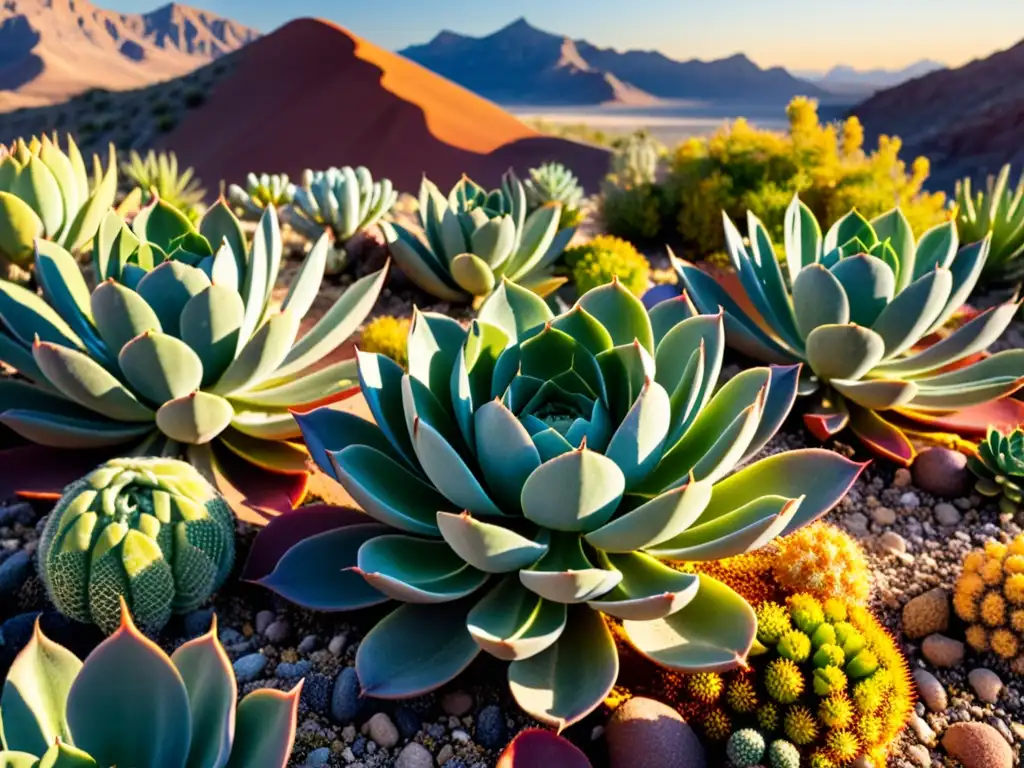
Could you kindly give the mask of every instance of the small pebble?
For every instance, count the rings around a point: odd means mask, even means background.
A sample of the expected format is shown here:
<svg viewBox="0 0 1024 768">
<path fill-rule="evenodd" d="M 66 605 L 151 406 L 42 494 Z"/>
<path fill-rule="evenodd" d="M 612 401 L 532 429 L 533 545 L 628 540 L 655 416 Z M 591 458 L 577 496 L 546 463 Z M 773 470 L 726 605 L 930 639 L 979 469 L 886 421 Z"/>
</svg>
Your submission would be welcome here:
<svg viewBox="0 0 1024 768">
<path fill-rule="evenodd" d="M 888 507 L 880 506 L 875 508 L 870 511 L 872 519 L 878 524 L 884 526 L 890 526 L 894 524 L 896 520 L 896 513 Z"/>
<path fill-rule="evenodd" d="M 32 556 L 24 550 L 19 550 L 5 560 L 0 566 L 0 596 L 11 595 L 22 587 L 32 570 Z"/>
<path fill-rule="evenodd" d="M 916 736 L 919 742 L 928 746 L 933 746 L 936 741 L 936 735 L 934 731 L 924 719 L 916 715 L 910 720 L 910 725 Z"/>
<path fill-rule="evenodd" d="M 959 451 L 938 447 L 932 447 L 921 452 L 913 463 L 913 478 L 917 487 L 935 496 L 950 498 L 962 495 L 968 488 L 970 480 L 966 456 Z"/>
<path fill-rule="evenodd" d="M 278 664 L 275 670 L 276 677 L 284 679 L 296 679 L 302 677 L 310 673 L 311 665 L 308 660 L 302 660 L 295 663 L 282 662 Z"/>
<path fill-rule="evenodd" d="M 846 525 L 852 534 L 856 537 L 863 537 L 867 534 L 868 524 L 868 518 L 863 514 L 859 512 L 854 512 L 846 516 L 845 521 Z"/>
<path fill-rule="evenodd" d="M 917 640 L 932 634 L 940 634 L 948 630 L 950 615 L 949 600 L 948 593 L 939 586 L 911 599 L 904 607 L 902 613 L 902 625 L 904 634 L 908 639 Z"/>
<path fill-rule="evenodd" d="M 907 469 L 902 467 L 897 469 L 894 475 L 894 480 L 893 484 L 898 488 L 904 488 L 910 485 L 912 480 L 911 472 Z"/>
<path fill-rule="evenodd" d="M 644 697 L 635 697 L 618 707 L 609 719 L 606 731 L 610 768 L 704 768 L 708 765 L 702 745 L 691 727 L 676 710 L 660 702 Z"/>
<path fill-rule="evenodd" d="M 354 725 L 348 724 L 342 730 L 342 739 L 346 744 L 350 744 L 356 739 L 356 730 Z"/>
<path fill-rule="evenodd" d="M 340 655 L 344 651 L 348 637 L 346 633 L 344 633 L 333 636 L 328 645 L 328 649 L 330 653 L 336 656 Z"/>
<path fill-rule="evenodd" d="M 943 738 L 942 743 L 947 752 L 961 762 L 965 768 L 1013 768 L 1013 751 L 1001 735 L 993 728 L 987 724 L 974 722 L 959 722 L 950 726 Z"/>
<path fill-rule="evenodd" d="M 917 509 L 920 505 L 920 500 L 917 494 L 912 491 L 909 491 L 902 494 L 899 499 L 899 502 L 901 506 L 907 509 Z"/>
<path fill-rule="evenodd" d="M 255 629 L 258 634 L 263 634 L 266 630 L 274 621 L 276 617 L 272 611 L 266 610 L 261 610 L 256 614 L 255 621 Z"/>
<path fill-rule="evenodd" d="M 405 746 L 399 754 L 395 764 L 395 768 L 432 768 L 434 761 L 430 752 L 422 745 L 415 742 L 411 742 Z"/>
<path fill-rule="evenodd" d="M 954 506 L 947 502 L 943 502 L 936 505 L 934 509 L 935 518 L 940 525 L 947 526 L 953 526 L 958 524 L 961 519 L 960 511 Z"/>
<path fill-rule="evenodd" d="M 451 732 L 451 736 L 454 741 L 461 743 L 468 743 L 471 737 L 467 732 L 461 729 L 456 729 Z"/>
<path fill-rule="evenodd" d="M 948 705 L 947 693 L 939 680 L 927 670 L 918 668 L 914 672 L 914 678 L 921 697 L 928 709 L 934 712 L 940 712 L 945 711 Z"/>
<path fill-rule="evenodd" d="M 437 757 L 437 762 L 438 766 L 446 766 L 454 756 L 454 750 L 450 744 L 445 744 L 439 751 Z"/>
<path fill-rule="evenodd" d="M 379 746 L 389 749 L 397 745 L 399 738 L 399 733 L 397 728 L 386 713 L 382 712 L 378 712 L 373 715 L 368 722 L 368 733 L 371 739 Z"/>
<path fill-rule="evenodd" d="M 244 636 L 239 632 L 233 628 L 227 627 L 220 631 L 219 635 L 219 639 L 222 645 L 226 648 L 243 643 L 245 640 Z"/>
<path fill-rule="evenodd" d="M 506 726 L 504 716 L 497 705 L 488 705 L 479 712 L 476 723 L 476 740 L 479 745 L 489 749 L 496 749 L 504 746 L 506 739 Z"/>
<path fill-rule="evenodd" d="M 332 695 L 330 709 L 332 719 L 340 725 L 354 720 L 363 706 L 363 701 L 360 695 L 360 686 L 355 667 L 344 667 L 336 678 Z"/>
<path fill-rule="evenodd" d="M 930 753 L 925 746 L 918 744 L 912 744 L 907 749 L 908 755 L 915 765 L 921 768 L 929 768 L 932 764 Z"/>
<path fill-rule="evenodd" d="M 319 647 L 319 638 L 315 635 L 307 635 L 302 640 L 297 647 L 297 651 L 302 654 L 307 655 L 311 653 Z"/>
<path fill-rule="evenodd" d="M 468 713 L 473 708 L 474 700 L 472 696 L 468 693 L 460 690 L 447 693 L 442 697 L 441 706 L 445 713 L 452 716 L 460 717 Z"/>
<path fill-rule="evenodd" d="M 266 656 L 258 653 L 254 653 L 242 657 L 235 661 L 233 666 L 236 678 L 239 683 L 243 683 L 250 682 L 258 678 L 267 666 L 268 660 Z"/>
<path fill-rule="evenodd" d="M 998 699 L 1003 687 L 1002 679 L 994 672 L 985 668 L 978 668 L 971 671 L 968 675 L 968 680 L 979 699 L 985 703 L 994 705 Z"/>
<path fill-rule="evenodd" d="M 267 641 L 273 644 L 282 644 L 286 642 L 290 634 L 290 625 L 286 620 L 282 619 L 270 624 L 263 633 Z"/>
<path fill-rule="evenodd" d="M 315 767 L 321 766 L 326 764 L 330 758 L 331 752 L 330 748 L 326 747 L 322 747 L 311 751 L 307 756 L 305 763 L 306 766 Z"/>
<path fill-rule="evenodd" d="M 905 539 L 899 534 L 893 531 L 885 531 L 878 539 L 879 545 L 886 551 L 896 554 L 902 554 L 907 552 L 907 544 Z"/>
<path fill-rule="evenodd" d="M 938 634 L 932 634 L 924 639 L 921 650 L 926 659 L 932 664 L 937 667 L 945 668 L 957 666 L 962 660 L 964 656 L 964 643 Z"/>
</svg>

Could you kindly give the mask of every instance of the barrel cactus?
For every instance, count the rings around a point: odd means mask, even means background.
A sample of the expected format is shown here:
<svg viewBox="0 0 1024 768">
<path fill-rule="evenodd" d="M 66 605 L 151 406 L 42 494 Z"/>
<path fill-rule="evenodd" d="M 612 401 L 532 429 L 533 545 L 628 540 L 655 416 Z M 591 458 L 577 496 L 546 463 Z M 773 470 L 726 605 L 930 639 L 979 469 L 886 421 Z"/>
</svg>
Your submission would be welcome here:
<svg viewBox="0 0 1024 768">
<path fill-rule="evenodd" d="M 290 182 L 287 174 L 261 174 L 249 173 L 246 178 L 246 184 L 244 188 L 236 184 L 229 185 L 227 193 L 228 201 L 243 219 L 257 221 L 269 205 L 280 209 L 293 202 L 296 186 Z"/>
<path fill-rule="evenodd" d="M 119 598 L 124 598 L 137 622 L 149 633 L 160 630 L 173 613 L 183 613 L 199 607 L 225 581 L 234 561 L 234 517 L 224 499 L 191 465 L 171 458 L 112 459 L 68 488 L 48 518 L 38 549 L 39 569 L 52 601 L 61 612 L 80 622 L 93 622 L 106 632 L 114 632 L 120 621 Z"/>
<path fill-rule="evenodd" d="M 545 205 L 529 214 L 525 187 L 511 170 L 503 176 L 501 188 L 489 192 L 464 176 L 445 198 L 435 184 L 424 178 L 419 191 L 419 222 L 422 235 L 396 223 L 385 223 L 382 228 L 396 262 L 412 281 L 432 295 L 447 301 L 481 303 L 504 278 L 545 296 L 557 289 L 566 279 L 552 276 L 551 268 L 572 238 L 574 229 L 560 227 L 561 206 L 556 203 Z"/>
<path fill-rule="evenodd" d="M 684 300 L 663 304 L 648 316 L 639 300 L 616 282 L 588 292 L 568 311 L 556 317 L 536 294 L 505 280 L 468 329 L 440 314 L 416 313 L 408 338 L 408 372 L 380 354 L 358 354 L 360 384 L 375 423 L 338 410 L 320 409 L 297 416 L 314 460 L 335 477 L 365 511 L 311 537 L 301 514 L 280 517 L 256 543 L 297 542 L 263 573 L 248 574 L 299 605 L 325 610 L 353 609 L 394 599 L 404 603 L 371 630 L 360 646 L 355 665 L 364 694 L 397 699 L 436 688 L 456 676 L 483 650 L 508 662 L 511 692 L 529 715 L 562 728 L 596 709 L 616 681 L 619 660 L 608 620 L 620 621 L 622 634 L 643 656 L 676 670 L 723 670 L 742 664 L 755 639 L 755 613 L 741 596 L 716 579 L 680 570 L 664 562 L 716 560 L 750 551 L 819 517 L 839 500 L 863 467 L 829 451 L 817 449 L 779 453 L 734 470 L 760 451 L 785 419 L 796 394 L 798 367 L 750 368 L 715 391 L 724 348 L 723 317 L 700 315 Z"/>
<path fill-rule="evenodd" d="M 0 359 L 25 377 L 0 381 L 0 422 L 33 443 L 53 447 L 91 450 L 117 447 L 121 454 L 183 456 L 213 475 L 242 515 L 256 508 L 276 510 L 302 499 L 308 478 L 307 455 L 291 412 L 341 399 L 355 378 L 354 360 L 328 360 L 369 313 L 383 284 L 386 268 L 358 280 L 300 337 L 300 328 L 315 299 L 322 280 L 329 244 L 325 235 L 309 253 L 279 305 L 274 292 L 283 253 L 275 210 L 264 212 L 251 244 L 222 200 L 210 208 L 195 228 L 181 212 L 159 199 L 135 216 L 131 229 L 112 211 L 98 228 L 93 266 L 100 282 L 91 292 L 74 258 L 56 243 L 39 241 L 35 271 L 44 296 L 0 280 L 0 315 L 7 333 L 0 333 Z"/>
<path fill-rule="evenodd" d="M 290 692 L 267 689 L 250 692 L 237 704 L 237 685 L 231 664 L 216 635 L 216 620 L 208 633 L 179 647 L 170 656 L 136 630 L 126 605 L 122 602 L 120 627 L 82 662 L 68 650 L 45 636 L 37 623 L 30 641 L 14 660 L 0 693 L 0 765 L 16 768 L 74 767 L 81 768 L 111 768 L 125 766 L 160 768 L 286 768 L 294 741 L 301 682 Z"/>
<path fill-rule="evenodd" d="M 43 237 L 74 253 L 83 248 L 94 236 L 103 217 L 114 203 L 117 191 L 117 171 L 114 149 L 110 147 L 109 161 L 104 171 L 98 157 L 93 157 L 93 176 L 91 180 L 82 156 L 71 136 L 67 136 L 67 152 L 62 151 L 55 135 L 52 139 L 45 136 L 28 140 L 19 139 L 10 147 L 0 146 L 0 259 L 28 269 L 32 263 L 35 241 Z"/>
<path fill-rule="evenodd" d="M 294 230 L 313 242 L 327 229 L 333 236 L 333 246 L 328 258 L 327 274 L 338 274 L 347 265 L 358 236 L 378 224 L 397 202 L 397 194 L 390 180 L 385 178 L 375 182 L 369 170 L 364 167 L 353 168 L 346 166 L 314 172 L 308 169 L 303 173 L 301 183 L 294 191 L 292 204 L 287 208 L 288 222 Z"/>
<path fill-rule="evenodd" d="M 1015 514 L 1024 499 L 1024 430 L 1017 428 L 1006 433 L 991 428 L 985 438 L 979 445 L 976 453 L 968 458 L 968 466 L 977 477 L 976 490 L 984 496 L 997 497 L 1000 508 L 1006 514 Z"/>
<path fill-rule="evenodd" d="M 800 394 L 818 394 L 817 405 L 803 418 L 810 431 L 823 441 L 848 427 L 874 452 L 907 466 L 916 454 L 908 434 L 950 424 L 946 429 L 984 432 L 999 407 L 1012 412 L 1014 421 L 1024 415 L 1024 408 L 1006 398 L 1024 384 L 1024 349 L 1006 350 L 970 363 L 967 359 L 985 351 L 1010 323 L 1019 305 L 1012 300 L 984 311 L 936 343 L 924 345 L 921 340 L 942 328 L 965 302 L 986 264 L 991 241 L 985 239 L 958 250 L 957 228 L 949 221 L 925 232 L 917 242 L 905 217 L 897 208 L 869 222 L 854 210 L 839 220 L 823 235 L 811 211 L 795 197 L 785 216 L 785 274 L 764 225 L 749 213 L 749 246 L 726 215 L 724 219 L 727 246 L 738 278 L 734 296 L 718 279 L 686 261 L 675 261 L 683 285 L 702 312 L 724 309 L 728 343 L 737 350 L 767 363 L 806 363 Z M 976 417 L 971 423 L 965 415 L 972 410 Z"/>
<path fill-rule="evenodd" d="M 1010 184 L 1011 165 L 1003 165 L 997 176 L 989 176 L 985 189 L 974 191 L 970 177 L 965 178 L 957 183 L 955 192 L 956 204 L 956 223 L 961 240 L 965 242 L 975 242 L 991 236 L 990 254 L 983 271 L 983 279 L 1009 282 L 1019 279 L 1024 273 L 1024 262 L 1019 260 L 1024 251 L 1024 174 L 1014 188 Z"/>
</svg>

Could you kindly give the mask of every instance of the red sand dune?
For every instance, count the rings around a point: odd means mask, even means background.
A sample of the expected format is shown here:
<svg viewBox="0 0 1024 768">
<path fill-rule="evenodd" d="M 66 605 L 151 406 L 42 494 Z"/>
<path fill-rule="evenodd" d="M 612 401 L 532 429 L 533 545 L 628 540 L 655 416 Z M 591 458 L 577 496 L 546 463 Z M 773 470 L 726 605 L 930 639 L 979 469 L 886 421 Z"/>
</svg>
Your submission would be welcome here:
<svg viewBox="0 0 1024 768">
<path fill-rule="evenodd" d="M 375 176 L 390 178 L 399 190 L 415 193 L 423 173 L 444 188 L 456 182 L 463 172 L 484 185 L 496 185 L 502 173 L 512 166 L 520 172 L 549 159 L 565 163 L 593 190 L 607 170 L 607 150 L 541 135 L 494 104 L 396 54 L 385 51 L 328 22 L 300 18 L 241 50 L 236 70 L 217 86 L 204 106 L 194 112 L 164 141 L 211 186 L 219 180 L 240 181 L 248 171 L 286 172 L 295 177 L 305 168 L 365 164 Z"/>
</svg>

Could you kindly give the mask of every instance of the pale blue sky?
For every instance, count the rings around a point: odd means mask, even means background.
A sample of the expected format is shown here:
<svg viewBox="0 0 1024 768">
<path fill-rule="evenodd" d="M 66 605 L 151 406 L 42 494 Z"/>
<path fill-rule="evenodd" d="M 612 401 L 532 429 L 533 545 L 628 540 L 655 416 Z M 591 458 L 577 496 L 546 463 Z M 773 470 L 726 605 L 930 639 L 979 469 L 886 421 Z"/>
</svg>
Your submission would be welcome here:
<svg viewBox="0 0 1024 768">
<path fill-rule="evenodd" d="M 716 58 L 743 51 L 761 66 L 780 65 L 795 69 L 826 68 L 838 62 L 861 67 L 900 67 L 922 58 L 932 58 L 954 65 L 1011 45 L 1024 37 L 1024 3 L 1020 0 L 706 0 L 514 0 L 505 3 L 482 0 L 188 0 L 193 4 L 268 32 L 297 15 L 326 17 L 386 48 L 397 49 L 414 42 L 425 42 L 443 27 L 473 35 L 486 34 L 522 15 L 536 26 L 611 47 L 657 49 L 675 58 Z M 96 0 L 101 7 L 134 12 L 152 9 L 160 0 Z"/>
</svg>

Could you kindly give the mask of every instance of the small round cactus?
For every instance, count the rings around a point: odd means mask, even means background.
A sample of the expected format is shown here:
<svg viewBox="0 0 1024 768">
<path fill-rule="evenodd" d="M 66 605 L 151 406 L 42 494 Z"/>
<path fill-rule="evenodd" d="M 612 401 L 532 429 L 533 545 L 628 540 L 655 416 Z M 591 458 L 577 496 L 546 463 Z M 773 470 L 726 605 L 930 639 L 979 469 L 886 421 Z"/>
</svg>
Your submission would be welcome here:
<svg viewBox="0 0 1024 768">
<path fill-rule="evenodd" d="M 728 741 L 726 750 L 727 756 L 735 768 L 752 768 L 759 763 L 765 752 L 765 742 L 763 736 L 756 730 L 747 728 L 736 732 L 731 735 Z"/>
<path fill-rule="evenodd" d="M 849 535 L 834 526 L 818 521 L 777 541 L 778 554 L 774 566 L 775 578 L 783 589 L 804 591 L 822 599 L 836 597 L 866 605 L 870 595 L 872 581 L 869 566 L 862 551 Z"/>
<path fill-rule="evenodd" d="M 203 603 L 225 580 L 234 562 L 234 518 L 226 502 L 192 465 L 178 460 L 159 458 L 128 458 L 109 461 L 67 488 L 47 521 L 38 549 L 40 572 L 53 604 L 66 615 L 81 622 L 92 622 L 110 634 L 121 624 L 120 598 L 124 598 L 137 624 L 146 631 L 157 631 L 165 625 L 172 613 L 189 612 Z"/>
<path fill-rule="evenodd" d="M 633 295 L 642 296 L 647 289 L 650 271 L 648 260 L 631 243 L 620 238 L 608 235 L 600 235 L 586 243 L 566 250 L 564 258 L 572 273 L 578 291 L 581 295 L 591 289 L 611 282 L 616 277 Z"/>
<path fill-rule="evenodd" d="M 366 325 L 361 334 L 360 345 L 361 351 L 368 353 L 379 353 L 391 359 L 404 368 L 407 366 L 407 339 L 411 323 L 410 319 L 385 315 L 375 318 Z"/>
<path fill-rule="evenodd" d="M 791 743 L 781 739 L 772 742 L 769 746 L 767 752 L 769 768 L 800 768 L 800 754 L 796 747 Z"/>
<path fill-rule="evenodd" d="M 1010 663 L 1016 674 L 1024 674 L 1024 534 L 1018 536 L 1007 545 L 990 540 L 983 549 L 973 550 L 964 557 L 962 572 L 955 586 L 953 600 L 954 612 L 967 623 L 966 638 L 970 646 L 978 652 L 990 651 Z"/>
</svg>

